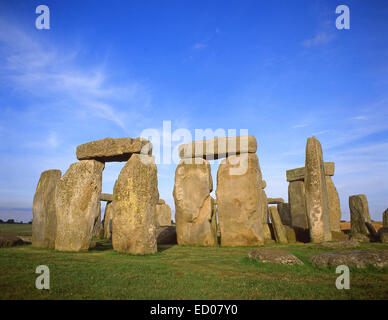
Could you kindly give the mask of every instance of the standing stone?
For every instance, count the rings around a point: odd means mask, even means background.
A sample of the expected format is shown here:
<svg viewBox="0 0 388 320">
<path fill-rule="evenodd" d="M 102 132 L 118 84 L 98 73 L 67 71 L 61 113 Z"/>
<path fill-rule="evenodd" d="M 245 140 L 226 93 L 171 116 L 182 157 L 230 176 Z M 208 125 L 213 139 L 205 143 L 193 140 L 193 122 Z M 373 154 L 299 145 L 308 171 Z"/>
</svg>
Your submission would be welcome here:
<svg viewBox="0 0 388 320">
<path fill-rule="evenodd" d="M 133 154 L 121 171 L 119 176 L 115 184 L 113 193 L 114 199 L 114 208 L 112 232 L 112 239 L 113 249 L 119 252 L 135 254 L 149 254 L 157 252 L 156 231 L 156 223 L 155 219 L 156 207 L 159 197 L 157 175 L 157 167 L 152 156 Z"/>
<path fill-rule="evenodd" d="M 209 246 L 217 246 L 217 228 L 215 200 L 209 195 L 213 188 L 210 165 L 207 161 L 201 158 L 195 158 L 194 161 L 188 160 L 181 160 L 176 169 L 175 176 L 175 183 L 173 193 L 175 204 L 175 214 L 177 239 L 178 245 Z"/>
<path fill-rule="evenodd" d="M 101 210 L 100 210 L 98 215 L 94 223 L 93 231 L 92 236 L 92 238 L 102 238 L 103 234 L 104 234 L 102 221 L 101 220 Z"/>
<path fill-rule="evenodd" d="M 320 142 L 314 137 L 308 138 L 306 148 L 306 159 L 305 166 L 306 170 L 305 179 L 305 190 L 307 215 L 309 223 L 310 237 L 312 242 L 318 243 L 326 241 L 331 241 L 332 238 L 330 228 L 330 222 L 327 191 L 324 167 L 322 150 Z"/>
<path fill-rule="evenodd" d="M 384 211 L 383 216 L 383 226 L 384 228 L 388 228 L 388 208 Z"/>
<path fill-rule="evenodd" d="M 113 202 L 109 202 L 111 201 L 107 202 L 105 209 L 104 222 L 104 238 L 107 239 L 111 239 L 112 237 L 112 226 L 113 208 Z"/>
<path fill-rule="evenodd" d="M 87 250 L 91 242 L 94 224 L 100 212 L 100 198 L 102 186 L 102 172 L 105 164 L 94 160 L 84 160 L 77 163 L 72 164 L 62 178 L 58 181 L 55 195 L 57 208 L 57 232 L 55 246 L 55 250 L 66 251 L 72 251 Z"/>
<path fill-rule="evenodd" d="M 275 238 L 278 243 L 280 243 L 284 244 L 288 243 L 285 229 L 282 223 L 276 206 L 270 206 L 269 209 L 269 213 L 274 231 Z"/>
<path fill-rule="evenodd" d="M 230 156 L 222 161 L 219 167 L 217 175 L 217 188 L 216 192 L 218 205 L 219 221 L 221 232 L 221 244 L 224 246 L 249 246 L 262 245 L 264 241 L 263 221 L 266 214 L 265 209 L 268 204 L 263 205 L 262 201 L 262 197 L 259 193 L 262 182 L 262 176 L 257 155 L 250 153 Z"/>
<path fill-rule="evenodd" d="M 277 207 L 280 218 L 283 224 L 283 225 L 292 227 L 291 226 L 292 224 L 291 215 L 290 204 L 288 203 L 281 203 L 277 204 Z"/>
<path fill-rule="evenodd" d="M 33 201 L 33 211 L 32 234 L 32 245 L 38 247 L 54 249 L 55 245 L 55 241 L 57 224 L 55 197 L 55 192 L 57 184 L 61 176 L 61 170 L 50 170 L 42 172 L 39 181 Z"/>
<path fill-rule="evenodd" d="M 341 218 L 340 200 L 339 197 L 337 190 L 332 180 L 331 176 L 326 175 L 325 180 L 326 178 L 326 183 L 328 199 L 329 214 L 330 226 L 331 231 L 337 232 L 341 232 L 340 222 Z"/>
<path fill-rule="evenodd" d="M 355 235 L 359 233 L 365 235 L 369 235 L 368 229 L 366 225 L 366 218 L 369 214 L 368 204 L 365 195 L 354 195 L 349 197 L 349 204 L 351 219 L 351 233 Z"/>
<path fill-rule="evenodd" d="M 304 242 L 308 242 L 310 239 L 307 215 L 306 203 L 304 181 L 294 181 L 289 183 L 288 192 L 288 196 L 289 200 L 291 217 L 292 227 L 294 228 L 296 235 L 298 241 Z"/>
<path fill-rule="evenodd" d="M 156 206 L 156 225 L 157 227 L 162 226 L 170 226 L 171 224 L 171 209 L 169 205 L 164 203 L 165 204 L 160 204 L 158 203 Z"/>
</svg>

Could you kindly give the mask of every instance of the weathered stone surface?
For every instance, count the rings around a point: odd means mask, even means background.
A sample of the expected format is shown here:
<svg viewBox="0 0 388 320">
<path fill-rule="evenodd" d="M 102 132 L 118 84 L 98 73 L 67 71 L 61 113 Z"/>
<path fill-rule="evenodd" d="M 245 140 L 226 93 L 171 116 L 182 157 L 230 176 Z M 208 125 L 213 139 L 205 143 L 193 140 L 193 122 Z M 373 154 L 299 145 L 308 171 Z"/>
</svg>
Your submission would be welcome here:
<svg viewBox="0 0 388 320">
<path fill-rule="evenodd" d="M 351 240 L 356 240 L 360 242 L 370 242 L 370 238 L 364 234 L 360 233 L 354 233 L 356 234 L 351 234 L 350 237 Z"/>
<path fill-rule="evenodd" d="M 289 183 L 288 194 L 290 209 L 292 226 L 304 232 L 304 230 L 308 230 L 308 225 L 306 205 L 305 198 L 305 189 L 303 181 L 294 181 Z"/>
<path fill-rule="evenodd" d="M 152 155 L 152 144 L 148 140 L 141 138 L 118 138 L 120 139 L 105 138 L 105 139 L 89 142 L 78 146 L 76 150 L 77 160 L 88 160 L 92 159 L 97 160 L 103 162 L 124 161 L 128 161 L 132 154 Z"/>
<path fill-rule="evenodd" d="M 106 205 L 105 209 L 104 222 L 104 238 L 107 239 L 112 239 L 112 227 L 113 209 L 113 202 L 108 202 Z"/>
<path fill-rule="evenodd" d="M 214 199 L 209 195 L 213 188 L 210 165 L 206 160 L 197 157 L 194 162 L 181 160 L 175 172 L 175 183 L 173 193 L 175 204 L 175 213 L 177 240 L 178 244 L 185 245 L 213 246 L 217 245 L 216 221 Z"/>
<path fill-rule="evenodd" d="M 57 224 L 55 196 L 56 185 L 61 177 L 61 170 L 49 170 L 42 172 L 40 177 L 33 201 L 33 211 L 32 234 L 32 242 L 33 246 L 54 249 L 55 243 Z"/>
<path fill-rule="evenodd" d="M 304 181 L 305 175 L 305 167 L 300 167 L 302 168 L 297 168 L 289 170 L 286 171 L 286 178 L 288 182 L 299 181 Z"/>
<path fill-rule="evenodd" d="M 272 235 L 271 228 L 269 223 L 264 223 L 263 226 L 263 234 L 264 240 L 271 240 L 273 238 Z"/>
<path fill-rule="evenodd" d="M 289 203 L 279 203 L 277 206 L 278 212 L 283 225 L 288 226 L 292 226 L 291 213 L 291 211 Z"/>
<path fill-rule="evenodd" d="M 305 167 L 301 167 L 299 168 L 288 170 L 286 172 L 286 177 L 288 182 L 297 181 L 304 181 L 305 177 Z M 325 176 L 334 176 L 335 166 L 334 162 L 324 162 L 324 166 Z"/>
<path fill-rule="evenodd" d="M 296 243 L 297 241 L 296 233 L 294 229 L 293 228 L 288 226 L 284 226 L 284 228 L 285 230 L 288 243 Z"/>
<path fill-rule="evenodd" d="M 288 243 L 287 239 L 286 232 L 282 223 L 276 207 L 271 205 L 268 209 L 273 228 L 274 228 L 274 233 L 275 239 L 278 243 L 282 243 L 283 244 Z"/>
<path fill-rule="evenodd" d="M 148 160 L 144 161 L 143 156 L 138 154 L 133 154 L 121 171 L 115 184 L 113 193 L 114 197 L 114 212 L 112 222 L 112 241 L 113 249 L 119 252 L 134 254 L 151 254 L 157 252 L 156 231 L 156 220 L 155 222 L 156 206 L 159 198 L 157 174 L 157 168 L 154 161 L 154 157 L 150 156 Z"/>
<path fill-rule="evenodd" d="M 388 243 L 388 228 L 386 227 L 382 227 L 384 228 L 380 228 L 378 231 L 379 238 L 382 243 Z"/>
<path fill-rule="evenodd" d="M 372 265 L 376 267 L 388 267 L 388 250 L 350 250 L 348 251 L 341 251 L 331 252 L 314 255 L 309 258 L 314 264 L 324 266 L 332 266 L 345 265 L 349 267 L 365 268 L 368 265 Z"/>
<path fill-rule="evenodd" d="M 11 236 L 0 236 L 0 248 L 3 247 L 11 247 L 15 246 L 22 245 L 24 244 L 23 239 L 22 241 L 19 237 Z"/>
<path fill-rule="evenodd" d="M 340 232 L 341 230 L 340 224 L 341 216 L 340 201 L 338 193 L 336 188 L 330 176 L 326 176 L 326 184 L 328 199 L 329 214 L 330 226 L 331 231 Z"/>
<path fill-rule="evenodd" d="M 297 264 L 301 265 L 305 264 L 301 260 L 294 255 L 284 250 L 279 249 L 275 248 L 260 248 L 252 250 L 248 253 L 248 257 L 250 258 L 259 260 L 264 263 L 282 264 L 291 265 Z"/>
<path fill-rule="evenodd" d="M 267 187 L 267 184 L 265 180 L 262 180 L 261 183 L 261 188 L 264 189 Z"/>
<path fill-rule="evenodd" d="M 365 195 L 355 195 L 349 197 L 349 204 L 351 219 L 351 233 L 354 234 L 358 233 L 366 235 L 369 235 L 369 232 L 366 226 L 365 222 L 367 222 L 366 217 L 369 217 L 369 212 L 367 200 Z"/>
<path fill-rule="evenodd" d="M 165 200 L 163 199 L 159 199 L 157 204 L 161 205 L 164 204 L 165 204 Z"/>
<path fill-rule="evenodd" d="M 284 203 L 284 199 L 282 198 L 268 198 L 267 201 L 268 204 L 275 204 L 275 205 Z"/>
<path fill-rule="evenodd" d="M 388 208 L 384 211 L 383 216 L 383 226 L 384 228 L 388 228 Z"/>
<path fill-rule="evenodd" d="M 179 152 L 180 158 L 203 158 L 209 160 L 217 159 L 226 157 L 232 155 L 243 153 L 255 153 L 257 150 L 257 142 L 255 136 L 239 136 L 235 137 L 221 137 L 207 140 L 195 141 L 187 144 L 179 145 Z"/>
<path fill-rule="evenodd" d="M 103 193 L 101 193 L 100 201 L 101 199 L 101 201 L 112 202 L 113 200 L 113 194 Z"/>
<path fill-rule="evenodd" d="M 156 207 L 156 225 L 159 226 L 170 226 L 171 224 L 171 209 L 169 205 L 165 204 L 157 204 Z"/>
<path fill-rule="evenodd" d="M 342 241 L 347 240 L 349 239 L 349 235 L 344 233 L 345 232 L 339 231 L 341 232 L 334 231 L 330 232 L 332 233 L 332 241 Z"/>
<path fill-rule="evenodd" d="M 88 250 L 92 237 L 93 228 L 100 211 L 100 200 L 102 184 L 102 172 L 104 168 L 104 164 L 98 161 L 92 160 L 85 160 L 72 164 L 67 171 L 58 182 L 55 195 L 57 211 L 57 231 L 55 245 L 55 250 L 66 251 L 71 251 Z"/>
<path fill-rule="evenodd" d="M 266 215 L 265 208 L 267 204 L 261 203 L 262 196 L 259 192 L 262 179 L 258 158 L 256 154 L 244 154 L 231 156 L 223 160 L 218 168 L 217 179 L 217 188 L 216 192 L 218 204 L 219 221 L 221 230 L 221 244 L 224 246 L 249 246 L 262 245 L 264 241 L 263 223 Z"/>
<path fill-rule="evenodd" d="M 17 236 L 18 239 L 22 240 L 24 244 L 32 244 L 32 236 Z"/>
<path fill-rule="evenodd" d="M 162 226 L 161 227 L 157 227 L 156 231 L 157 243 L 159 245 L 164 245 L 177 244 L 176 226 Z"/>
<path fill-rule="evenodd" d="M 103 229 L 103 225 L 101 219 L 101 208 L 99 212 L 99 213 L 95 221 L 94 222 L 93 230 L 92 234 L 92 238 L 103 238 L 104 233 Z"/>
<path fill-rule="evenodd" d="M 377 232 L 375 228 L 371 222 L 365 222 L 365 224 L 369 233 L 371 238 L 374 240 L 375 240 L 379 237 L 378 236 Z"/>
<path fill-rule="evenodd" d="M 350 248 L 359 247 L 360 245 L 359 241 L 358 241 L 354 239 L 350 240 L 346 240 L 334 242 L 323 242 L 319 244 L 317 244 L 317 247 L 324 248 Z"/>
<path fill-rule="evenodd" d="M 309 223 L 310 238 L 312 242 L 318 243 L 331 240 L 330 220 L 328 203 L 328 199 L 322 151 L 320 142 L 314 137 L 308 138 L 306 148 L 306 161 L 305 166 L 306 170 L 305 179 L 305 190 L 307 215 Z"/>
</svg>

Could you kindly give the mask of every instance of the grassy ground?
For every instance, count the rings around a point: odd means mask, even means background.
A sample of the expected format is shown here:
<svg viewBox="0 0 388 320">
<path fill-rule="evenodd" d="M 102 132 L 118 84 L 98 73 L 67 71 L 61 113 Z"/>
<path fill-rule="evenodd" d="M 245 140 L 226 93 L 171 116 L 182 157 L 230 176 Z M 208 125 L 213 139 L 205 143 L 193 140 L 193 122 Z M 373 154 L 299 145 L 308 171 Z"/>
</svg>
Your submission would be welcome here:
<svg viewBox="0 0 388 320">
<path fill-rule="evenodd" d="M 370 267 L 364 270 L 350 269 L 350 290 L 338 290 L 335 286 L 336 275 L 334 268 L 314 267 L 307 258 L 310 255 L 331 250 L 317 248 L 311 244 L 281 245 L 274 244 L 265 246 L 283 248 L 299 257 L 306 264 L 302 266 L 289 266 L 265 264 L 249 259 L 245 256 L 253 248 L 243 247 L 238 248 L 218 247 L 214 248 L 202 247 L 160 246 L 158 254 L 145 256 L 134 256 L 122 254 L 113 251 L 110 243 L 106 241 L 103 246 L 87 252 L 67 253 L 35 248 L 29 245 L 9 248 L 0 248 L 0 299 L 388 299 L 388 270 Z M 35 268 L 42 263 L 50 267 L 50 290 L 36 290 L 35 285 Z M 378 243 L 362 244 L 361 249 L 388 249 L 388 245 Z"/>
<path fill-rule="evenodd" d="M 32 234 L 32 225 L 30 224 L 0 224 L 0 236 L 13 237 L 18 236 L 16 235 L 25 236 L 31 236 Z"/>
</svg>

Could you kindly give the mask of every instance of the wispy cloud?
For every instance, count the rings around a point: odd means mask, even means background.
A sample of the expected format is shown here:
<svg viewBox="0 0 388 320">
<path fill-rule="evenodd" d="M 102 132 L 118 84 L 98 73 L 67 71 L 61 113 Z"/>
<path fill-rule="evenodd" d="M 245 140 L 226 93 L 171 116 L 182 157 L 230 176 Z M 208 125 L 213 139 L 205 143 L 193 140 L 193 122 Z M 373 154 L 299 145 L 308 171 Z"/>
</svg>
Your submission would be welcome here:
<svg viewBox="0 0 388 320">
<path fill-rule="evenodd" d="M 2 78 L 13 85 L 13 90 L 37 96 L 44 96 L 45 98 L 60 97 L 62 101 L 67 101 L 78 113 L 82 108 L 87 111 L 88 117 L 97 117 L 114 123 L 126 132 L 125 116 L 124 112 L 119 112 L 112 103 L 123 103 L 127 105 L 126 111 L 133 116 L 137 107 L 148 109 L 151 102 L 151 98 L 146 89 L 134 81 L 118 85 L 109 80 L 109 73 L 105 71 L 104 65 L 80 67 L 77 63 L 78 54 L 80 50 L 62 51 L 50 43 L 43 44 L 33 37 L 15 26 L 0 29 L 0 42 L 2 46 L 1 54 L 2 66 Z M 133 110 L 129 107 L 132 102 Z"/>
<path fill-rule="evenodd" d="M 326 44 L 332 41 L 335 37 L 334 35 L 326 32 L 321 32 L 317 34 L 313 37 L 314 38 L 306 39 L 301 43 L 303 47 L 309 48 L 317 46 Z"/>
</svg>

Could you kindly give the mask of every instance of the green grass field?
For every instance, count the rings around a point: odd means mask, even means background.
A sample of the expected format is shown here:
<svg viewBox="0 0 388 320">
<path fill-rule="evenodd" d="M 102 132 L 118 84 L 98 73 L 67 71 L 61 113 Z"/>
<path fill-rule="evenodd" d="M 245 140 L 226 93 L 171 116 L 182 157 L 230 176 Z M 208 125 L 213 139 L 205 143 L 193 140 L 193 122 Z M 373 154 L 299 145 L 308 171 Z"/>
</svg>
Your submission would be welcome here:
<svg viewBox="0 0 388 320">
<path fill-rule="evenodd" d="M 71 253 L 57 252 L 53 250 L 40 249 L 27 245 L 16 247 L 0 248 L 0 299 L 388 299 L 388 270 L 371 267 L 364 269 L 350 269 L 350 290 L 339 290 L 334 286 L 337 275 L 334 268 L 314 267 L 307 258 L 310 255 L 331 250 L 317 248 L 311 244 L 280 245 L 274 244 L 265 246 L 283 248 L 299 257 L 306 264 L 291 266 L 264 264 L 247 258 L 247 253 L 253 248 L 202 247 L 160 246 L 158 254 L 143 256 L 132 256 L 114 252 L 110 243 L 105 241 L 103 246 L 87 252 Z M 35 288 L 35 268 L 39 265 L 48 265 L 50 269 L 50 290 L 39 290 Z M 388 249 L 388 244 L 372 243 L 362 244 L 361 249 Z M 28 226 L 17 230 L 20 225 L 0 225 L 2 233 L 9 227 L 15 232 L 28 232 Z"/>
</svg>

